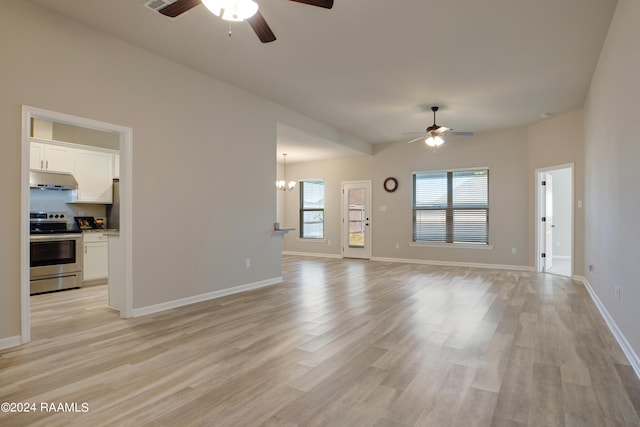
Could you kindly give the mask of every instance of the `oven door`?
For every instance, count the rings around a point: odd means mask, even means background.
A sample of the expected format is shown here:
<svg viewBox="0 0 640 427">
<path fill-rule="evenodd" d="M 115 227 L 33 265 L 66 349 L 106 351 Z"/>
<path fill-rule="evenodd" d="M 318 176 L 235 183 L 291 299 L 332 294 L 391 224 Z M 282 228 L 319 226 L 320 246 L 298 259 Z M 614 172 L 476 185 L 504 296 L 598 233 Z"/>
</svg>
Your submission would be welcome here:
<svg viewBox="0 0 640 427">
<path fill-rule="evenodd" d="M 31 279 L 68 273 L 81 272 L 82 268 L 81 234 L 56 234 L 52 235 L 30 235 L 30 271 Z"/>
</svg>

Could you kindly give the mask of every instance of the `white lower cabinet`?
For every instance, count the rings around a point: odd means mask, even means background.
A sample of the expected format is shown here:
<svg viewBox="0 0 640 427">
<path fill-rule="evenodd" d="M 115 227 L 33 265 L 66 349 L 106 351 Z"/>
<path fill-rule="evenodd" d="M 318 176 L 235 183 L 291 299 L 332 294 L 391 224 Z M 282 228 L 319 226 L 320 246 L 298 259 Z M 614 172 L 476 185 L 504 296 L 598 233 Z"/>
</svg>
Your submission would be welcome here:
<svg viewBox="0 0 640 427">
<path fill-rule="evenodd" d="M 92 282 L 92 284 L 106 283 L 108 278 L 108 253 L 109 249 L 108 236 L 100 232 L 85 232 L 83 235 L 83 282 Z"/>
</svg>

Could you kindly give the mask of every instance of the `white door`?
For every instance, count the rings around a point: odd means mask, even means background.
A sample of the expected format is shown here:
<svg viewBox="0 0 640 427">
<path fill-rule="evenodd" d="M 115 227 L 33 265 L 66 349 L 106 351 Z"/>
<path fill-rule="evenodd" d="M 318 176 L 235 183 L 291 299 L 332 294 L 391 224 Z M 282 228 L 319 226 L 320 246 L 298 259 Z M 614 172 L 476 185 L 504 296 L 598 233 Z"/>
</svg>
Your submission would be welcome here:
<svg viewBox="0 0 640 427">
<path fill-rule="evenodd" d="M 342 221 L 343 225 L 342 230 L 342 249 L 343 257 L 350 258 L 356 258 L 371 259 L 371 181 L 356 181 L 342 183 Z"/>
<path fill-rule="evenodd" d="M 544 223 L 545 233 L 545 240 L 544 251 L 545 255 L 544 262 L 544 270 L 547 271 L 551 269 L 553 265 L 552 263 L 553 251 L 553 186 L 552 175 L 548 173 L 545 173 L 544 197 L 545 211 L 545 219 Z"/>
</svg>

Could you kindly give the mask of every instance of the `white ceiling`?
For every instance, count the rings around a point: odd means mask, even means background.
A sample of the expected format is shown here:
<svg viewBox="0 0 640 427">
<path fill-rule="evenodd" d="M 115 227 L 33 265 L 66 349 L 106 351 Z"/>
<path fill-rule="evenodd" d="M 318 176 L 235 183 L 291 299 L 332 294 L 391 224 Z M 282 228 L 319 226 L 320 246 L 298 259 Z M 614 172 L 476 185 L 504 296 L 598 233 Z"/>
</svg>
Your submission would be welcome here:
<svg viewBox="0 0 640 427">
<path fill-rule="evenodd" d="M 38 5 L 70 17 L 122 40 L 257 94 L 371 143 L 382 143 L 412 139 L 402 133 L 422 131 L 432 123 L 431 105 L 440 105 L 437 123 L 463 131 L 478 132 L 530 124 L 541 120 L 542 113 L 558 114 L 582 107 L 617 0 L 335 0 L 333 9 L 329 10 L 283 0 L 257 0 L 263 15 L 278 38 L 274 43 L 261 44 L 247 23 L 232 23 L 232 37 L 227 36 L 230 24 L 214 16 L 203 6 L 198 6 L 173 21 L 143 6 L 144 0 L 30 0 Z M 355 153 L 339 144 L 293 129 L 286 129 L 279 137 L 279 153 L 288 150 L 288 161 L 305 160 L 303 154 L 296 159 L 295 149 L 319 150 L 328 158 Z"/>
</svg>

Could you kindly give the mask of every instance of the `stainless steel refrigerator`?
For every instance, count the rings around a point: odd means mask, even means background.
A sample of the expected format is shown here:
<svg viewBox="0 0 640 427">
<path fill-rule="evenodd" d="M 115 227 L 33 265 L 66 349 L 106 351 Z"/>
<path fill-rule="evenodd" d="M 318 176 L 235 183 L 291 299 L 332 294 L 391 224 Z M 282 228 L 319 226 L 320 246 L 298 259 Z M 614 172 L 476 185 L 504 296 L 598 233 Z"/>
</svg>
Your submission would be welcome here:
<svg viewBox="0 0 640 427">
<path fill-rule="evenodd" d="M 119 222 L 120 214 L 120 207 L 119 184 L 119 179 L 113 179 L 113 201 L 112 205 L 107 205 L 107 223 L 106 227 L 109 229 L 118 229 L 119 231 L 120 225 L 120 220 Z"/>
</svg>

